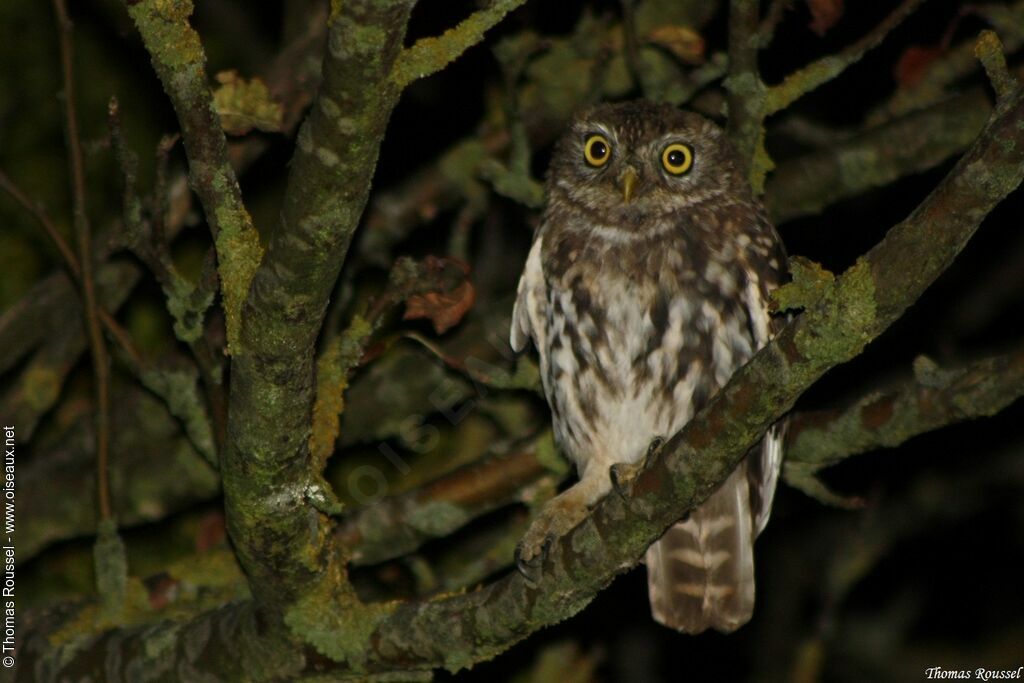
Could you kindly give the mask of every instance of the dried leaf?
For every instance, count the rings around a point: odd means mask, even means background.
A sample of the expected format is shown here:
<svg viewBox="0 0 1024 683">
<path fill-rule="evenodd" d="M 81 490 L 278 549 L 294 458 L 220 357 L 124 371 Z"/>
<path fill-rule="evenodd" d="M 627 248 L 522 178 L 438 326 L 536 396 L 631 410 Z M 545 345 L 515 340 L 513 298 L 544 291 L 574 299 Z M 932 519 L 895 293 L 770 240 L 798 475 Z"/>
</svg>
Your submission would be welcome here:
<svg viewBox="0 0 1024 683">
<path fill-rule="evenodd" d="M 221 125 L 225 132 L 232 135 L 242 135 L 255 128 L 268 132 L 276 132 L 282 130 L 283 110 L 281 105 L 273 101 L 265 83 L 258 78 L 248 80 L 241 78 L 235 70 L 219 72 L 214 78 L 221 84 L 214 92 L 214 103 L 221 119 Z"/>
<path fill-rule="evenodd" d="M 677 26 L 667 25 L 656 28 L 649 33 L 647 38 L 649 42 L 659 46 L 669 51 L 681 60 L 690 64 L 700 64 L 704 62 L 705 50 L 705 42 L 701 35 L 687 26 Z"/>
<path fill-rule="evenodd" d="M 904 51 L 894 68 L 893 75 L 898 85 L 902 88 L 913 88 L 920 82 L 931 66 L 943 54 L 943 49 L 938 46 L 911 46 Z"/>
<path fill-rule="evenodd" d="M 149 605 L 155 611 L 163 609 L 169 605 L 178 598 L 180 582 L 166 573 L 162 573 L 144 580 L 144 584 L 148 590 Z"/>
<path fill-rule="evenodd" d="M 438 288 L 427 292 L 413 295 L 406 300 L 405 320 L 425 318 L 431 320 L 436 333 L 442 334 L 458 323 L 475 302 L 475 290 L 468 278 L 470 266 L 454 259 L 446 258 L 428 257 L 424 262 L 427 278 L 438 281 Z M 452 284 L 453 277 L 458 279 Z"/>
<path fill-rule="evenodd" d="M 222 513 L 218 512 L 213 512 L 202 518 L 196 533 L 195 546 L 197 552 L 205 552 L 223 543 L 226 539 L 226 526 L 225 519 Z"/>
<path fill-rule="evenodd" d="M 843 5 L 843 0 L 807 0 L 808 7 L 812 16 L 812 20 L 809 26 L 811 30 L 819 36 L 823 36 L 829 29 L 837 23 L 842 16 L 844 8 Z"/>
</svg>

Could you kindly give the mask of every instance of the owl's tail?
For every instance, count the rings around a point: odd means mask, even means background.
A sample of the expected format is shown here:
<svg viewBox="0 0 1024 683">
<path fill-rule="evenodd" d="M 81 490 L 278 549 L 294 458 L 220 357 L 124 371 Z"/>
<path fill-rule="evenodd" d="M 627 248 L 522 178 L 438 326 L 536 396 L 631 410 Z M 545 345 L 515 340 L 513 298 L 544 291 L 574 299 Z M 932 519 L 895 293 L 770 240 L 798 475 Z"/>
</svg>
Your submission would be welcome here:
<svg viewBox="0 0 1024 683">
<path fill-rule="evenodd" d="M 672 526 L 646 553 L 650 602 L 653 616 L 658 622 L 682 632 L 696 634 L 710 628 L 726 633 L 733 631 L 751 619 L 754 605 L 753 524 L 750 507 L 747 463 L 745 459 L 717 491 L 684 520 Z"/>
</svg>

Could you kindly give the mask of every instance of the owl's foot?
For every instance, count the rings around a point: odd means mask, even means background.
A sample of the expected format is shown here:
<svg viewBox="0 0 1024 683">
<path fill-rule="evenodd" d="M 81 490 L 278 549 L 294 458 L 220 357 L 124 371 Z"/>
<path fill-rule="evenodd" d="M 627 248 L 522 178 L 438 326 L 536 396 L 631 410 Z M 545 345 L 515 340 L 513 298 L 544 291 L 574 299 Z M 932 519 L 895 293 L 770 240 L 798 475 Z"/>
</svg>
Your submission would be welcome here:
<svg viewBox="0 0 1024 683">
<path fill-rule="evenodd" d="M 601 495 L 598 482 L 585 479 L 548 502 L 537 515 L 516 547 L 515 558 L 517 568 L 526 579 L 534 583 L 539 577 L 541 566 L 547 557 L 550 549 L 555 540 L 565 535 L 586 518 L 589 504 Z"/>
<path fill-rule="evenodd" d="M 514 557 L 517 570 L 529 583 L 536 584 L 539 578 L 541 567 L 548 554 L 551 545 L 554 541 L 554 535 L 548 534 L 544 539 L 538 550 L 537 548 L 524 545 L 525 538 L 518 543 L 515 549 Z"/>
<path fill-rule="evenodd" d="M 615 463 L 609 469 L 609 477 L 612 487 L 621 498 L 626 499 L 628 492 L 628 488 L 637 475 L 642 471 L 653 456 L 660 451 L 665 442 L 664 438 L 659 436 L 654 438 L 650 443 L 643 459 L 635 463 Z"/>
</svg>

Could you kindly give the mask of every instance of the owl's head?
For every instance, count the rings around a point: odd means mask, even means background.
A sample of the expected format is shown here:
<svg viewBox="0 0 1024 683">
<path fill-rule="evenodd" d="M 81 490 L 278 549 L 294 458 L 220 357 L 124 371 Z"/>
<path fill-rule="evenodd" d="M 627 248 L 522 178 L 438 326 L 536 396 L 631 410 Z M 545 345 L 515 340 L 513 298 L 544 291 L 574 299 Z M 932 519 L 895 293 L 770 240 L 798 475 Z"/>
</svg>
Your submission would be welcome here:
<svg viewBox="0 0 1024 683">
<path fill-rule="evenodd" d="M 578 113 L 556 146 L 547 179 L 549 200 L 567 201 L 606 223 L 617 225 L 639 224 L 647 219 L 679 212 L 722 197 L 747 197 L 749 188 L 722 130 L 713 123 L 697 114 L 680 110 L 670 105 L 637 100 L 620 103 L 599 105 Z"/>
</svg>

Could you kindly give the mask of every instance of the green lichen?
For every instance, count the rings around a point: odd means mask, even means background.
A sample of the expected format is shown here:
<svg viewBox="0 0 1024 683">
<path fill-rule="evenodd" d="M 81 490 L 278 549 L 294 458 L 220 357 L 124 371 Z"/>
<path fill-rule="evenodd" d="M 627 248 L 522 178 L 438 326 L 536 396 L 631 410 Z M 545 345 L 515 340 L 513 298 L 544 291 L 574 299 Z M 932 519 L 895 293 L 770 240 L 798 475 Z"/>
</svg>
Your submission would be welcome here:
<svg viewBox="0 0 1024 683">
<path fill-rule="evenodd" d="M 419 506 L 416 515 L 410 517 L 408 521 L 411 527 L 429 536 L 438 537 L 448 533 L 453 529 L 458 529 L 470 520 L 467 511 L 458 505 L 445 501 L 431 501 Z"/>
<path fill-rule="evenodd" d="M 799 256 L 789 258 L 789 268 L 791 276 L 791 281 L 775 290 L 772 294 L 772 298 L 777 305 L 779 311 L 795 310 L 806 308 L 818 301 L 833 285 L 835 279 L 834 275 L 815 262 Z"/>
<path fill-rule="evenodd" d="M 833 55 L 829 55 L 787 76 L 782 83 L 769 89 L 766 104 L 766 113 L 771 114 L 784 109 L 804 95 L 838 76 L 849 64 L 853 63 L 856 59 L 845 60 Z"/>
<path fill-rule="evenodd" d="M 499 22 L 511 11 L 524 4 L 525 0 L 495 0 L 489 7 L 476 12 L 453 28 L 447 30 L 440 36 L 420 39 L 397 60 L 392 71 L 392 80 L 400 87 L 404 87 L 413 81 L 441 70 L 461 55 L 464 51 L 482 40 L 485 33 Z"/>
<path fill-rule="evenodd" d="M 363 661 L 370 649 L 370 639 L 380 623 L 394 612 L 396 604 L 390 603 L 363 604 L 356 597 L 345 579 L 334 571 L 324 573 L 317 586 L 306 592 L 287 609 L 284 622 L 295 635 L 315 648 L 320 654 L 337 662 L 347 662 L 352 669 L 358 672 L 363 669 Z"/>
<path fill-rule="evenodd" d="M 193 445 L 214 467 L 218 467 L 218 458 L 212 430 L 198 386 L 198 377 L 193 367 L 175 368 L 149 367 L 139 375 L 144 386 L 164 400 L 170 413 L 182 421 L 189 439 Z"/>
<path fill-rule="evenodd" d="M 1007 97 L 1018 84 L 1016 78 L 1009 72 L 1002 43 L 996 33 L 990 30 L 982 30 L 975 45 L 975 55 L 981 62 L 997 95 L 1001 99 Z"/>
<path fill-rule="evenodd" d="M 167 303 L 167 309 L 174 319 L 173 329 L 177 338 L 187 344 L 195 343 L 203 336 L 204 330 L 203 324 L 206 312 L 214 301 L 215 292 L 213 288 L 201 289 L 196 287 L 176 273 L 172 273 L 171 283 L 163 288 Z"/>
<path fill-rule="evenodd" d="M 320 471 L 333 451 L 340 429 L 340 417 L 344 409 L 344 393 L 348 385 L 348 375 L 362 357 L 366 343 L 373 331 L 373 325 L 363 317 L 356 315 L 345 331 L 330 342 L 317 362 L 317 391 L 313 409 L 312 425 L 309 443 L 310 452 Z"/>
<path fill-rule="evenodd" d="M 874 280 L 871 267 L 867 260 L 860 258 L 829 288 L 807 314 L 810 320 L 797 331 L 795 339 L 798 349 L 805 357 L 816 359 L 819 363 L 832 364 L 849 359 L 861 351 L 877 332 L 875 328 L 877 307 Z"/>
<path fill-rule="evenodd" d="M 203 69 L 205 64 L 203 49 L 197 33 L 190 26 L 189 19 L 193 11 L 193 4 L 188 0 L 145 0 L 136 4 L 128 3 L 128 11 L 145 40 L 147 48 L 155 64 L 161 65 L 173 72 L 179 72 L 185 69 Z"/>
<path fill-rule="evenodd" d="M 59 372 L 51 367 L 32 364 L 23 374 L 21 378 L 21 389 L 20 393 L 29 408 L 37 412 L 41 412 L 54 404 L 58 398 L 61 386 L 62 378 Z"/>
<path fill-rule="evenodd" d="M 267 132 L 277 132 L 281 130 L 283 117 L 283 106 L 272 100 L 266 84 L 260 78 L 242 79 L 234 69 L 216 74 L 216 79 L 220 85 L 214 92 L 213 99 L 214 105 L 220 117 L 222 127 L 226 133 L 233 135 L 242 135 L 255 128 Z"/>
<path fill-rule="evenodd" d="M 238 347 L 241 323 L 241 310 L 248 293 L 249 286 L 263 256 L 263 249 L 251 218 L 244 209 L 237 209 L 226 204 L 222 204 L 215 209 L 215 220 L 219 228 L 216 240 L 216 245 L 227 329 L 228 353 Z M 234 193 L 239 192 L 236 180 L 227 178 L 222 174 L 216 174 L 214 188 L 218 195 L 224 197 L 229 195 L 226 185 L 232 184 Z"/>
<path fill-rule="evenodd" d="M 126 594 L 128 573 L 126 548 L 118 532 L 116 523 L 112 519 L 100 520 L 98 533 L 93 550 L 94 564 L 96 576 L 97 590 L 99 594 L 103 613 L 109 617 L 116 615 L 122 610 Z"/>
</svg>

